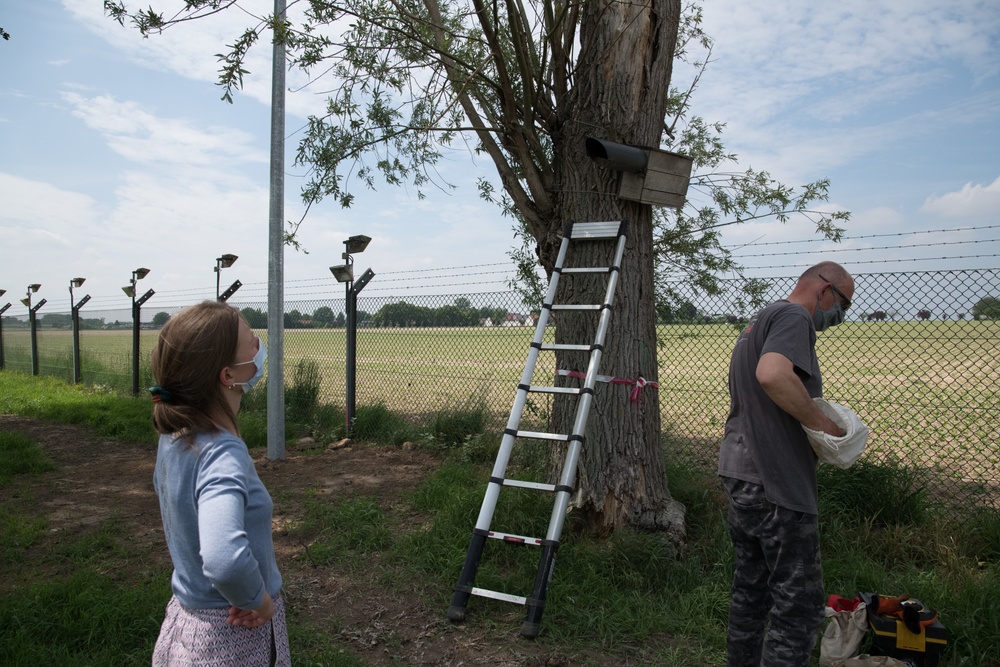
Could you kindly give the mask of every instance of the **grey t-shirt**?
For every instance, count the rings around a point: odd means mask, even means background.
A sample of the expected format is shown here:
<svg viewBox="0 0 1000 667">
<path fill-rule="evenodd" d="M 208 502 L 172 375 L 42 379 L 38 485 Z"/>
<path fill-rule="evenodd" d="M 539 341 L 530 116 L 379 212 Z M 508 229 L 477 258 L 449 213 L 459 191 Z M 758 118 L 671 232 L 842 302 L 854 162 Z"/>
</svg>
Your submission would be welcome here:
<svg viewBox="0 0 1000 667">
<path fill-rule="evenodd" d="M 789 358 L 811 397 L 822 396 L 822 379 L 815 350 L 816 334 L 810 315 L 804 307 L 782 300 L 765 307 L 752 319 L 735 344 L 730 366 L 729 381 L 731 405 L 720 453 L 718 475 L 761 484 L 768 499 L 777 505 L 796 511 L 817 514 L 816 457 L 799 422 L 773 402 L 756 380 L 756 370 L 760 356 L 771 351 Z"/>
</svg>

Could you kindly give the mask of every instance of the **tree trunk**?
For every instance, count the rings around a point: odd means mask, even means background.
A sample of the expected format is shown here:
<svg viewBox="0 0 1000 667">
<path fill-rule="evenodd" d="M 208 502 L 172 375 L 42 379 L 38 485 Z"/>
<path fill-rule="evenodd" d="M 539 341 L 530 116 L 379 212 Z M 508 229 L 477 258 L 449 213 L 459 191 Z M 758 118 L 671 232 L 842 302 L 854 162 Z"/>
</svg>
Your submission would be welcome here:
<svg viewBox="0 0 1000 667">
<path fill-rule="evenodd" d="M 551 222 L 548 239 L 538 239 L 543 263 L 550 270 L 554 261 L 552 242 L 565 221 L 628 220 L 628 238 L 599 373 L 630 380 L 658 381 L 653 264 L 652 207 L 617 198 L 618 173 L 599 167 L 585 155 L 585 138 L 590 136 L 636 146 L 658 146 L 661 138 L 680 11 L 680 0 L 654 0 L 639 4 L 597 0 L 585 3 L 575 84 L 559 116 L 561 121 L 553 143 L 558 219 Z M 640 401 L 630 402 L 631 386 L 598 383 L 581 456 L 574 506 L 592 530 L 603 536 L 626 524 L 667 531 L 679 545 L 684 538 L 684 508 L 669 495 L 660 436 L 659 399 L 656 388 L 642 389 Z M 563 276 L 557 303 L 602 303 L 607 284 L 606 278 Z M 598 319 L 593 314 L 558 313 L 555 339 L 568 343 L 593 343 Z M 575 242 L 568 266 L 609 266 L 611 259 L 611 243 L 600 242 Z M 571 432 L 576 399 L 555 400 L 552 422 L 556 432 Z M 559 369 L 586 370 L 586 353 L 561 353 L 556 360 Z M 560 452 L 553 452 L 553 467 L 561 462 Z"/>
</svg>

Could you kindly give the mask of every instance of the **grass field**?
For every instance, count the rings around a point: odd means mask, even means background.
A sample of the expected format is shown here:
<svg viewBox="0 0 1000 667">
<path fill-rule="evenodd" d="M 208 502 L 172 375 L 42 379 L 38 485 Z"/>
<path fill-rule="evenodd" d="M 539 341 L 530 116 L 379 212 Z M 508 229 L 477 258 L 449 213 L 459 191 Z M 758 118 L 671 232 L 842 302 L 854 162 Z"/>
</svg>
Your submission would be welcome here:
<svg viewBox="0 0 1000 667">
<path fill-rule="evenodd" d="M 906 321 L 902 322 L 849 322 L 819 335 L 817 348 L 824 374 L 825 396 L 853 408 L 872 429 L 868 456 L 879 460 L 896 459 L 917 465 L 950 484 L 951 492 L 984 500 L 997 498 L 1000 428 L 1000 321 Z M 357 404 L 382 406 L 421 420 L 439 411 L 473 403 L 485 405 L 497 428 L 505 423 L 534 330 L 530 327 L 451 329 L 359 329 L 357 340 Z M 664 432 L 684 445 L 674 453 L 704 465 L 712 466 L 728 408 L 727 367 L 737 328 L 726 324 L 666 325 L 659 327 L 659 395 Z M 301 359 L 316 362 L 321 377 L 320 400 L 333 405 L 342 404 L 345 384 L 346 344 L 343 330 L 286 330 L 284 343 L 286 379 Z M 131 331 L 82 331 L 81 336 L 83 381 L 127 391 L 130 386 Z M 38 337 L 41 374 L 71 379 L 72 339 L 69 331 L 40 330 Z M 6 368 L 30 373 L 30 350 L 27 330 L 4 331 Z M 148 355 L 157 332 L 144 329 L 141 336 L 141 386 L 149 386 Z M 542 354 L 532 383 L 550 384 L 555 370 L 552 357 Z M 542 421 L 548 416 L 549 405 L 533 396 L 525 417 Z M 608 391 L 628 391 L 623 387 L 610 387 Z"/>
</svg>

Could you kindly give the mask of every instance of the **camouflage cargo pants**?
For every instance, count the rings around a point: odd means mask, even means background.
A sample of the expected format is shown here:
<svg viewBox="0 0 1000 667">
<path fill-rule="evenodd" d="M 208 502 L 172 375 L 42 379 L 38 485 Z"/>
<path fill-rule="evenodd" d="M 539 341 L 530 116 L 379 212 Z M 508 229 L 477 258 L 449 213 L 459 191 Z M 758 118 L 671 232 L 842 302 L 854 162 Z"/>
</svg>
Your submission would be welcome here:
<svg viewBox="0 0 1000 667">
<path fill-rule="evenodd" d="M 728 667 L 803 667 L 807 665 L 822 626 L 825 600 L 819 546 L 818 517 L 776 506 L 767 500 L 761 485 L 724 477 L 723 481 L 730 498 L 728 526 L 736 557 L 736 565 L 731 592 L 728 639 Z"/>
</svg>

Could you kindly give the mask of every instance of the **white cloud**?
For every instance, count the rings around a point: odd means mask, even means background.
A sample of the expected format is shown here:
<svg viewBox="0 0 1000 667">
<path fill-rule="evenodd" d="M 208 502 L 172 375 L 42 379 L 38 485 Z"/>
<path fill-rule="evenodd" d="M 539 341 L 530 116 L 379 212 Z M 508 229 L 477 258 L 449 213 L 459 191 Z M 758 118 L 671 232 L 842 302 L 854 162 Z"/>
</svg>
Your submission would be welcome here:
<svg viewBox="0 0 1000 667">
<path fill-rule="evenodd" d="M 967 102 L 981 107 L 982 101 L 947 87 L 969 79 L 984 80 L 1000 72 L 1000 14 L 991 1 L 965 0 L 945 4 L 924 0 L 845 0 L 839 3 L 802 3 L 795 0 L 776 0 L 766 3 L 746 3 L 739 0 L 710 0 L 704 4 L 705 31 L 715 39 L 712 61 L 694 97 L 695 112 L 712 121 L 726 121 L 726 147 L 740 155 L 741 163 L 771 170 L 778 178 L 801 182 L 873 151 L 920 140 L 935 126 L 926 123 L 960 123 Z M 684 87 L 684 67 L 676 69 L 674 86 Z"/>
<path fill-rule="evenodd" d="M 0 190 L 3 194 L 3 205 L 0 209 L 0 235 L 5 241 L 0 244 L 0 260 L 5 280 L 18 279 L 26 282 L 38 282 L 48 287 L 44 297 L 53 302 L 53 294 L 64 294 L 69 275 L 81 275 L 87 264 L 80 240 L 86 238 L 94 242 L 101 234 L 100 220 L 104 212 L 100 204 L 87 195 L 61 189 L 50 184 L 0 172 Z M 15 285 L 8 283 L 0 286 L 13 292 Z M 56 286 L 64 289 L 55 292 Z"/>
<path fill-rule="evenodd" d="M 897 230 L 906 224 L 906 218 L 899 210 L 889 207 L 882 206 L 852 213 L 851 224 L 852 228 L 863 230 L 868 233 L 877 233 Z"/>
<path fill-rule="evenodd" d="M 987 216 L 1000 214 L 1000 176 L 990 184 L 986 186 L 969 183 L 965 184 L 961 190 L 938 196 L 931 196 L 926 199 L 921 210 L 927 212 L 950 218 L 957 218 Z"/>
<path fill-rule="evenodd" d="M 31 180 L 7 173 L 0 173 L 0 192 L 4 192 L 3 199 L 2 214 L 0 220 L 4 224 L 23 226 L 19 233 L 42 228 L 53 222 L 64 220 L 67 211 L 73 211 L 75 221 L 85 224 L 96 220 L 100 214 L 100 205 L 90 197 L 82 194 L 59 189 L 47 183 Z"/>
<path fill-rule="evenodd" d="M 221 169 L 220 160 L 227 161 L 265 163 L 268 159 L 266 152 L 253 146 L 255 138 L 248 133 L 224 127 L 200 127 L 195 120 L 159 117 L 136 102 L 119 100 L 105 95 L 89 98 L 76 93 L 63 93 L 63 99 L 73 107 L 73 115 L 83 120 L 85 124 L 103 135 L 111 149 L 131 162 L 155 164 L 210 166 Z"/>
<path fill-rule="evenodd" d="M 239 9 L 220 12 L 210 17 L 186 22 L 145 39 L 127 20 L 124 26 L 119 25 L 104 13 L 102 4 L 88 0 L 62 0 L 63 5 L 72 16 L 91 31 L 119 49 L 131 60 L 155 70 L 173 72 L 191 79 L 215 82 L 219 63 L 214 55 L 223 51 L 226 44 L 233 43 L 245 29 L 258 24 L 261 17 L 273 12 L 273 5 L 265 0 L 249 0 L 239 3 Z M 155 4 L 167 19 L 180 13 L 184 3 L 163 1 Z M 129 9 L 143 10 L 142 2 L 126 2 Z"/>
<path fill-rule="evenodd" d="M 229 52 L 229 48 L 246 30 L 260 28 L 264 17 L 274 13 L 271 0 L 243 0 L 236 6 L 209 16 L 172 26 L 162 33 L 143 38 L 137 30 L 127 22 L 121 26 L 104 14 L 101 5 L 93 0 L 61 0 L 68 11 L 92 32 L 115 47 L 133 62 L 153 70 L 173 73 L 188 79 L 217 84 L 221 64 L 217 54 Z M 265 29 L 256 43 L 246 54 L 242 67 L 249 72 L 244 75 L 241 89 L 234 97 L 254 100 L 266 106 L 271 105 L 272 49 L 270 43 L 270 31 Z M 325 97 L 313 95 L 308 90 L 298 95 L 286 93 L 286 112 L 304 117 L 310 113 L 322 112 Z M 302 88 L 306 83 L 305 75 L 296 70 L 286 72 L 288 91 Z M 183 4 L 179 2 L 169 3 L 165 1 L 157 4 L 166 19 L 180 14 Z M 295 20 L 299 8 L 293 2 L 287 14 L 290 20 Z M 142 2 L 133 2 L 133 9 L 141 8 Z"/>
</svg>

